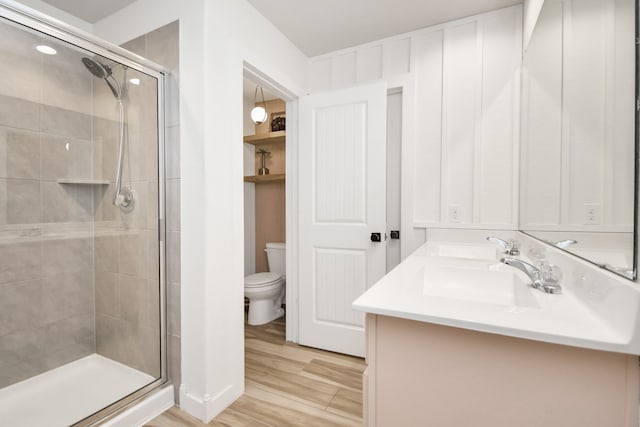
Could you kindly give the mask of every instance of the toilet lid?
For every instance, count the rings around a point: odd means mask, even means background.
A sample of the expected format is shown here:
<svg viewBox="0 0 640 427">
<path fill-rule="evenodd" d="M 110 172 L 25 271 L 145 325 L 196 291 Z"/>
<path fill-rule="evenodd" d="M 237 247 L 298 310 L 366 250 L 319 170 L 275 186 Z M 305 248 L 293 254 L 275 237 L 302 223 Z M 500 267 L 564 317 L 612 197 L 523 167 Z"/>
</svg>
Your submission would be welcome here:
<svg viewBox="0 0 640 427">
<path fill-rule="evenodd" d="M 272 284 L 278 281 L 282 277 L 280 274 L 273 272 L 261 272 L 263 273 L 258 273 L 251 275 L 245 277 L 245 287 L 251 287 L 264 286 Z"/>
</svg>

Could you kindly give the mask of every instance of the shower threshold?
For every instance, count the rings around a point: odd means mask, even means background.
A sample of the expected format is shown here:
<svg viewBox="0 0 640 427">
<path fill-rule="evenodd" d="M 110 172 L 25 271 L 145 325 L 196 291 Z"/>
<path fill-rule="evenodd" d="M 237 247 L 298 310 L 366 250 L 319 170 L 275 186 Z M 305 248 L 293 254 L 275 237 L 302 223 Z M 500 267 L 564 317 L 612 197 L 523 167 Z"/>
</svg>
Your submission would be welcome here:
<svg viewBox="0 0 640 427">
<path fill-rule="evenodd" d="M 154 377 L 99 355 L 93 354 L 60 367 L 12 385 L 0 390 L 0 418 L 2 425 L 17 427 L 31 427 L 35 426 L 64 427 L 71 425 L 114 403 L 137 390 L 154 381 Z"/>
</svg>

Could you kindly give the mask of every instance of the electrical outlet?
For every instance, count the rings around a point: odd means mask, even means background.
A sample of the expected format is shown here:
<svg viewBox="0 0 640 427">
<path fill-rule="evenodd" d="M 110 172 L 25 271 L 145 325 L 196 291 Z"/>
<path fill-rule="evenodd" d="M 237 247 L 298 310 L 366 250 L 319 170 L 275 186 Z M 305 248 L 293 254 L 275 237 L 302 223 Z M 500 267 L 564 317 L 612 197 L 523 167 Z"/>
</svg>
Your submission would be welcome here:
<svg viewBox="0 0 640 427">
<path fill-rule="evenodd" d="M 597 225 L 601 223 L 601 207 L 599 203 L 584 203 L 584 212 L 585 224 L 590 225 Z"/>
<path fill-rule="evenodd" d="M 460 223 L 461 221 L 461 206 L 459 205 L 449 205 L 448 208 L 448 218 L 450 223 Z"/>
</svg>

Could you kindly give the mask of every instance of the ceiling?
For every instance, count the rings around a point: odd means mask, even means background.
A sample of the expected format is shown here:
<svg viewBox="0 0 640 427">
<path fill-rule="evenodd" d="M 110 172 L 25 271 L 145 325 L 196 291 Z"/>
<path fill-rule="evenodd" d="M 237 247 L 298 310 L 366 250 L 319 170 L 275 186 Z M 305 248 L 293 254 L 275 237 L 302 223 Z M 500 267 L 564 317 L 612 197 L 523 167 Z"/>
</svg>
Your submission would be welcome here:
<svg viewBox="0 0 640 427">
<path fill-rule="evenodd" d="M 136 0 L 55 0 L 42 0 L 53 6 L 92 24 L 97 22 L 106 17 L 135 2 Z"/>
<path fill-rule="evenodd" d="M 464 17 L 516 4 L 522 3 L 522 0 L 332 0 L 312 1 L 290 0 L 248 0 L 255 8 L 271 22 L 308 56 L 314 56 L 399 34 Z"/>
<path fill-rule="evenodd" d="M 312 1 L 290 0 L 248 0 L 256 9 L 270 21 L 303 52 L 310 57 L 399 34 L 483 12 L 520 3 L 524 0 L 332 0 Z M 94 23 L 131 4 L 136 0 L 43 0 L 47 3 L 90 23 Z"/>
</svg>

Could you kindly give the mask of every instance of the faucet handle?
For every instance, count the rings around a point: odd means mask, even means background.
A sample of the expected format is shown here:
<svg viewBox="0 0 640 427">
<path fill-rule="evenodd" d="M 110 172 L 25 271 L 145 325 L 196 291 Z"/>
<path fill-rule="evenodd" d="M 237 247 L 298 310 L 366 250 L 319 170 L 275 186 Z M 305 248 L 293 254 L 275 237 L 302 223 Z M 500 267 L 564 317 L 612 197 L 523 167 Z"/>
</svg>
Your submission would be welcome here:
<svg viewBox="0 0 640 427">
<path fill-rule="evenodd" d="M 560 282 L 563 276 L 560 267 L 543 261 L 540 266 L 539 269 L 541 273 L 541 278 L 544 284 L 556 284 Z"/>
<path fill-rule="evenodd" d="M 516 256 L 520 254 L 520 249 L 519 251 L 520 244 L 518 240 L 514 239 L 509 239 L 509 243 L 510 247 L 506 253 L 511 256 Z"/>
<path fill-rule="evenodd" d="M 493 242 L 499 245 L 505 254 L 512 256 L 516 256 L 520 254 L 519 247 L 519 242 L 514 239 L 505 240 L 500 238 L 494 237 L 487 237 L 486 240 Z"/>
</svg>

